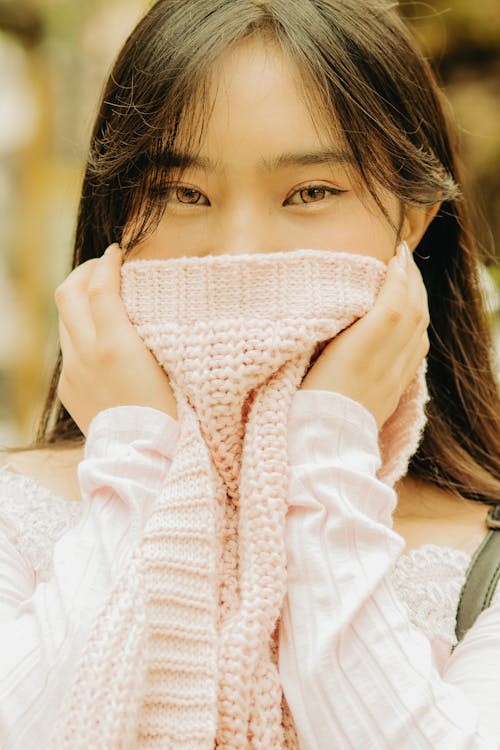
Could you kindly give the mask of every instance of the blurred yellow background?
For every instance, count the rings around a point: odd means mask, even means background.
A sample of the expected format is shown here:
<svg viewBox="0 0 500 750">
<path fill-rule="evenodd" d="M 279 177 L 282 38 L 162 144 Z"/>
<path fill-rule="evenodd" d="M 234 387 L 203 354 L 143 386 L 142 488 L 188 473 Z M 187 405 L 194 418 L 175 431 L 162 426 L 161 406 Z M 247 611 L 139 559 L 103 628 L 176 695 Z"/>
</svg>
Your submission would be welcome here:
<svg viewBox="0 0 500 750">
<path fill-rule="evenodd" d="M 31 440 L 56 352 L 57 324 L 52 291 L 68 272 L 79 191 L 88 139 L 100 91 L 115 54 L 130 29 L 151 3 L 141 0 L 0 0 L 0 445 L 15 445 Z M 461 131 L 468 176 L 491 230 L 484 229 L 481 239 L 485 247 L 500 249 L 500 19 L 497 0 L 429 0 L 402 4 L 422 46 L 439 73 Z M 500 282 L 499 266 L 490 260 L 487 280 L 491 310 L 498 308 L 496 287 L 488 282 L 492 278 Z"/>
</svg>

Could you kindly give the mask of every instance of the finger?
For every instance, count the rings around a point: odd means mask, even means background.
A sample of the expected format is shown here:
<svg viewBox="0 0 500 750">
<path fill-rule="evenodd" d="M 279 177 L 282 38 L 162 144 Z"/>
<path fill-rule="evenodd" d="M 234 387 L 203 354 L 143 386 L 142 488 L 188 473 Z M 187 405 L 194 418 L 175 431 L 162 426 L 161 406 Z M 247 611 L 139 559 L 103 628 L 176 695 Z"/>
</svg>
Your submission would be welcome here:
<svg viewBox="0 0 500 750">
<path fill-rule="evenodd" d="M 65 330 L 73 345 L 83 356 L 95 339 L 94 329 L 88 302 L 87 289 L 93 269 L 98 259 L 93 259 L 74 269 L 64 282 L 56 289 L 54 296 L 59 316 L 59 321 L 63 323 Z"/>
<path fill-rule="evenodd" d="M 322 356 L 327 357 L 341 346 L 344 338 L 348 347 L 349 338 L 356 328 L 356 350 L 359 354 L 354 353 L 354 357 L 358 356 L 363 360 L 370 360 L 371 370 L 374 376 L 381 375 L 386 371 L 388 361 L 401 361 L 400 358 L 408 356 L 406 349 L 412 351 L 426 326 L 422 320 L 425 316 L 425 305 L 414 300 L 422 294 L 419 286 L 422 282 L 417 268 L 413 269 L 410 254 L 403 264 L 400 254 L 391 260 L 388 266 L 385 279 L 373 306 L 369 312 L 333 340 L 325 349 Z M 417 324 L 417 318 L 422 321 Z M 362 360 L 358 365 L 363 366 Z"/>
<path fill-rule="evenodd" d="M 57 388 L 57 392 L 59 399 L 71 414 L 70 401 L 70 393 L 71 389 L 69 384 L 71 378 L 70 374 L 75 360 L 74 351 L 70 337 L 63 323 L 59 320 L 59 334 L 62 356 L 62 365 Z"/>
<path fill-rule="evenodd" d="M 398 356 L 401 350 L 413 333 L 413 328 L 408 322 L 408 273 L 394 258 L 388 265 L 385 279 L 373 306 L 364 317 L 355 323 L 358 329 L 360 347 L 369 353 L 374 366 L 378 363 L 382 372 L 386 367 L 387 360 Z"/>
<path fill-rule="evenodd" d="M 96 258 L 92 258 L 76 267 L 72 271 L 56 289 L 54 295 L 55 300 L 58 307 L 65 304 L 66 299 L 71 296 L 72 291 L 76 288 L 87 289 L 94 267 L 100 260 Z"/>
<path fill-rule="evenodd" d="M 427 290 L 422 275 L 412 256 L 411 269 L 411 276 L 415 291 L 415 299 L 417 300 L 425 314 L 425 326 L 428 327 L 430 321 Z"/>
<path fill-rule="evenodd" d="M 429 350 L 429 342 L 427 330 L 429 323 L 429 315 L 426 289 L 420 272 L 413 259 L 412 255 L 408 253 L 404 267 L 407 277 L 406 299 L 399 329 L 396 337 L 399 341 L 401 347 L 400 352 L 395 354 L 401 368 L 401 379 L 407 385 L 413 378 Z"/>
<path fill-rule="evenodd" d="M 401 390 L 404 390 L 411 382 L 415 377 L 424 360 L 428 353 L 429 347 L 429 339 L 426 331 L 419 339 L 414 346 L 410 356 L 403 361 L 403 366 L 401 374 Z"/>
<path fill-rule="evenodd" d="M 394 339 L 395 343 L 406 340 L 410 342 L 422 332 L 428 325 L 428 307 L 425 287 L 419 270 L 413 261 L 413 257 L 406 243 L 402 243 L 406 248 L 399 247 L 397 255 L 389 262 L 385 281 L 374 305 L 375 317 L 380 316 L 387 324 L 397 338 Z"/>
<path fill-rule="evenodd" d="M 408 301 L 407 305 L 408 311 L 408 319 L 412 327 L 407 343 L 402 349 L 400 357 L 402 378 L 405 387 L 411 382 L 429 351 L 429 343 L 428 328 L 430 321 L 428 305 L 427 292 L 421 273 L 414 261 L 413 254 L 407 256 L 408 264 Z"/>
<path fill-rule="evenodd" d="M 410 257 L 404 265 L 395 257 L 388 266 L 386 277 L 373 308 L 355 324 L 358 328 L 358 351 L 364 360 L 370 361 L 370 370 L 373 378 L 384 378 L 389 362 L 393 363 L 395 373 L 398 373 L 395 388 L 411 369 L 415 368 L 415 352 L 422 350 L 421 340 L 427 325 L 427 310 L 421 299 L 422 293 L 420 286 L 423 283 L 417 269 L 412 269 Z"/>
<path fill-rule="evenodd" d="M 429 325 L 430 321 L 426 288 L 420 272 L 412 257 L 408 271 L 408 293 L 407 312 L 409 325 L 414 329 L 410 332 L 409 343 L 413 345 L 413 341 L 419 341 L 426 332 Z"/>
<path fill-rule="evenodd" d="M 59 335 L 59 339 L 62 356 L 65 362 L 73 352 L 74 348 L 72 342 L 71 337 L 62 319 L 60 317 L 58 323 Z"/>
<path fill-rule="evenodd" d="M 121 281 L 120 270 L 122 263 L 122 255 L 119 245 L 115 243 L 108 248 L 93 270 L 88 289 L 88 295 L 90 310 L 94 324 L 97 338 L 102 342 L 108 340 L 112 341 L 116 339 L 116 327 L 120 322 L 130 325 L 120 294 Z"/>
</svg>

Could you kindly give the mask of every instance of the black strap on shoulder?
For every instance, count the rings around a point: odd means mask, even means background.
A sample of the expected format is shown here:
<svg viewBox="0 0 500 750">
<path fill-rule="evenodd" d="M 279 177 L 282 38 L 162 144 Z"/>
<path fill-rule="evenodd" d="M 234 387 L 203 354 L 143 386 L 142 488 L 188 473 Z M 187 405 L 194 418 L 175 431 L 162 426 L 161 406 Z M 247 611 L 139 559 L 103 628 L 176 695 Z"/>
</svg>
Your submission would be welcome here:
<svg viewBox="0 0 500 750">
<path fill-rule="evenodd" d="M 472 558 L 461 593 L 457 612 L 456 629 L 456 638 L 460 641 L 482 611 L 490 605 L 493 596 L 500 576 L 500 502 L 489 509 L 486 521 L 489 531 Z"/>
</svg>

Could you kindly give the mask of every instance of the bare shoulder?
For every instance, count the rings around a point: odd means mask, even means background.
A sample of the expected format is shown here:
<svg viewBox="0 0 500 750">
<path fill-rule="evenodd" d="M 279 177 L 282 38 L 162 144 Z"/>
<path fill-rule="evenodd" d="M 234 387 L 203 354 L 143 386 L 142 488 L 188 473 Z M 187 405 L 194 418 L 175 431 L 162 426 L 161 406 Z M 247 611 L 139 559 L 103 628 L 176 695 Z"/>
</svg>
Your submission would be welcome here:
<svg viewBox="0 0 500 750">
<path fill-rule="evenodd" d="M 67 499 L 81 499 L 77 475 L 77 467 L 83 456 L 83 444 L 70 444 L 66 447 L 59 447 L 0 453 L 0 466 L 13 473 L 29 477 L 48 489 L 54 494 Z"/>
</svg>

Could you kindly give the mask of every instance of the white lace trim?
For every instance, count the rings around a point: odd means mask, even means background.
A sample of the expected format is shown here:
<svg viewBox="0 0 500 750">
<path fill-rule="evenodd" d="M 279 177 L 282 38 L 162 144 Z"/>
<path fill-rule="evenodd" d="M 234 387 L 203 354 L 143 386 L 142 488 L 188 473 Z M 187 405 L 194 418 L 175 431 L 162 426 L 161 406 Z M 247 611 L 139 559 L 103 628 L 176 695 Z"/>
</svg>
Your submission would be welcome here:
<svg viewBox="0 0 500 750">
<path fill-rule="evenodd" d="M 471 557 L 465 551 L 428 544 L 415 549 L 400 557 L 393 572 L 392 579 L 397 594 L 407 607 L 411 622 L 430 638 L 441 638 L 451 645 L 456 644 L 455 623 L 459 597 Z M 56 496 L 33 479 L 0 468 L 0 523 L 6 528 L 8 537 L 36 572 L 37 581 L 46 580 L 51 576 L 53 546 L 58 539 L 77 522 L 81 515 L 82 507 L 80 502 L 66 500 Z"/>
<path fill-rule="evenodd" d="M 81 502 L 66 500 L 57 496 L 34 480 L 29 477 L 13 473 L 4 466 L 0 470 L 0 524 L 4 529 L 10 542 L 15 545 L 25 560 L 31 564 L 36 574 L 37 582 L 48 579 L 51 574 L 53 546 L 60 537 L 76 523 L 82 512 Z"/>
<path fill-rule="evenodd" d="M 456 617 L 460 593 L 464 583 L 467 569 L 471 561 L 471 556 L 462 550 L 430 544 L 426 544 L 409 552 L 400 557 L 393 572 L 392 579 L 395 590 L 399 597 L 407 606 L 411 622 L 431 639 L 440 638 L 453 646 L 457 641 L 455 633 Z"/>
</svg>

